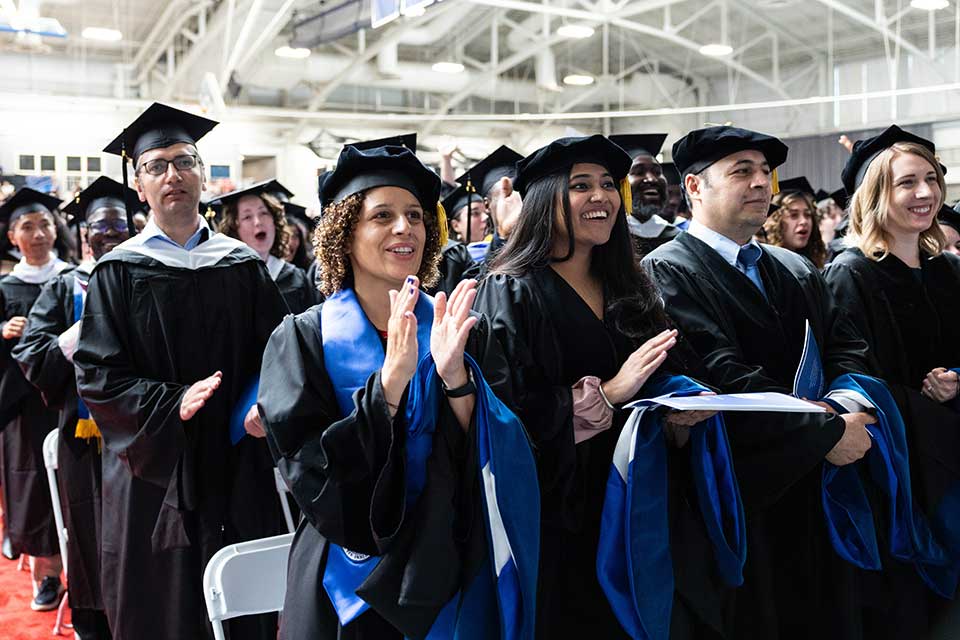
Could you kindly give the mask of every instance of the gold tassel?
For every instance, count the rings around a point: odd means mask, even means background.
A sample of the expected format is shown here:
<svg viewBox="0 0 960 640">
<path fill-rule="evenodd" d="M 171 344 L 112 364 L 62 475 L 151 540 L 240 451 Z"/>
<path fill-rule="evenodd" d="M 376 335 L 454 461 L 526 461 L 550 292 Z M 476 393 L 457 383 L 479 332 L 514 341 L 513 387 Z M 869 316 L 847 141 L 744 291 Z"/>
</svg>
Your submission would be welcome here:
<svg viewBox="0 0 960 640">
<path fill-rule="evenodd" d="M 210 205 L 207 205 L 207 207 L 204 218 L 205 217 L 207 221 L 210 221 L 214 219 L 216 215 L 216 213 Z"/>
<path fill-rule="evenodd" d="M 102 445 L 102 436 L 100 431 L 94 420 L 90 418 L 85 419 L 79 419 L 75 431 L 75 437 L 89 440 L 91 438 L 96 438 L 98 445 L 98 452 Z"/>
<path fill-rule="evenodd" d="M 632 190 L 628 178 L 625 177 L 621 180 L 619 189 L 624 209 L 627 213 L 631 212 L 633 207 L 632 198 Z"/>
<path fill-rule="evenodd" d="M 449 232 L 446 212 L 441 202 L 437 201 L 436 211 L 437 223 L 439 228 L 440 242 L 440 248 L 442 249 L 447 243 L 449 239 Z"/>
<path fill-rule="evenodd" d="M 777 195 L 780 191 L 778 173 L 776 169 L 771 170 L 771 185 L 772 195 Z"/>
</svg>

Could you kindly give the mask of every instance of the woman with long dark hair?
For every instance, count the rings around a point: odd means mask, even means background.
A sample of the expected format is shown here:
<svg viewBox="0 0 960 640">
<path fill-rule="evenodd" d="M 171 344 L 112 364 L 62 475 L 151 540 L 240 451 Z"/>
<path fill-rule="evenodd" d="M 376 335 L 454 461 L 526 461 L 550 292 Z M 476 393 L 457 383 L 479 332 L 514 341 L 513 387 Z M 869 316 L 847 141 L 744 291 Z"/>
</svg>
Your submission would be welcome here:
<svg viewBox="0 0 960 640">
<path fill-rule="evenodd" d="M 669 322 L 654 284 L 637 266 L 625 217 L 623 184 L 632 160 L 622 149 L 602 136 L 559 139 L 519 162 L 514 187 L 524 198 L 519 220 L 479 290 L 475 309 L 488 316 L 511 365 L 514 403 L 537 449 L 542 509 L 540 578 L 538 596 L 538 637 L 626 638 L 624 619 L 614 606 L 607 586 L 598 579 L 598 552 L 613 454 L 628 413 L 621 410 L 656 372 L 691 372 L 697 366 Z M 708 418 L 710 413 L 669 413 L 663 430 L 672 447 L 668 495 L 655 495 L 653 511 L 670 509 L 669 545 L 675 547 L 672 572 L 669 557 L 663 583 L 675 582 L 675 590 L 668 588 L 665 607 L 643 626 L 669 627 L 672 638 L 711 637 L 722 632 L 724 591 L 711 567 L 710 544 L 690 504 L 697 504 L 685 480 L 683 447 L 691 434 L 688 427 Z"/>
</svg>

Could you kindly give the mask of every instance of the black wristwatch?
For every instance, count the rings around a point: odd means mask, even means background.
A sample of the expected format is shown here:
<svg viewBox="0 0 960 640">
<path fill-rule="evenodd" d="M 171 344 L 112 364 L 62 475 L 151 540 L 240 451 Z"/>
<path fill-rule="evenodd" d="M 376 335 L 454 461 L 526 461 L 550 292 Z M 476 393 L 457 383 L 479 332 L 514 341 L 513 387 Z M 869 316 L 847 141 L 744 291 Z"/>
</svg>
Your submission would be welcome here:
<svg viewBox="0 0 960 640">
<path fill-rule="evenodd" d="M 449 398 L 458 398 L 467 396 L 476 393 L 476 386 L 473 380 L 472 371 L 468 368 L 468 379 L 466 383 L 458 387 L 452 389 L 448 388 L 441 379 L 441 384 L 445 394 Z"/>
</svg>

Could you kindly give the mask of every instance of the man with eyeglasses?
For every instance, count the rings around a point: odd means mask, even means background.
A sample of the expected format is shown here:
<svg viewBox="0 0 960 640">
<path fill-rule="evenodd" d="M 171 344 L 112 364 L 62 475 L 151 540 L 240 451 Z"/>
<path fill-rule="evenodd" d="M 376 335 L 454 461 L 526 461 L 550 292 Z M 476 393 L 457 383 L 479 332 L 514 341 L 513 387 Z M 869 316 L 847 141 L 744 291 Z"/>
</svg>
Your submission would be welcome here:
<svg viewBox="0 0 960 640">
<path fill-rule="evenodd" d="M 100 177 L 65 206 L 63 211 L 72 216 L 69 224 L 86 228 L 86 245 L 92 257 L 83 261 L 78 267 L 54 277 L 45 284 L 30 311 L 23 336 L 12 354 L 27 380 L 39 390 L 48 409 L 59 410 L 58 471 L 57 475 L 67 536 L 71 618 L 75 633 L 82 640 L 108 640 L 110 636 L 102 601 L 99 577 L 99 522 L 101 483 L 100 436 L 77 392 L 72 359 L 79 333 L 79 322 L 90 274 L 96 261 L 129 237 L 123 186 L 107 177 Z M 136 193 L 126 188 L 130 202 L 136 202 Z M 83 240 L 78 236 L 78 247 L 84 248 Z"/>
<path fill-rule="evenodd" d="M 155 103 L 104 150 L 132 159 L 137 195 L 153 212 L 142 232 L 106 254 L 97 264 L 90 279 L 75 359 L 79 394 L 102 435 L 103 506 L 102 511 L 101 576 L 104 607 L 114 639 L 171 639 L 213 637 L 205 612 L 201 581 L 204 568 L 214 553 L 227 544 L 283 532 L 280 504 L 272 482 L 272 463 L 250 393 L 258 375 L 263 347 L 287 309 L 261 258 L 240 241 L 212 232 L 197 211 L 205 175 L 196 142 L 218 123 Z M 276 617 L 243 618 L 231 626 L 231 638 L 273 638 L 276 634 Z M 231 415 L 237 412 L 240 434 L 231 431 Z"/>
</svg>

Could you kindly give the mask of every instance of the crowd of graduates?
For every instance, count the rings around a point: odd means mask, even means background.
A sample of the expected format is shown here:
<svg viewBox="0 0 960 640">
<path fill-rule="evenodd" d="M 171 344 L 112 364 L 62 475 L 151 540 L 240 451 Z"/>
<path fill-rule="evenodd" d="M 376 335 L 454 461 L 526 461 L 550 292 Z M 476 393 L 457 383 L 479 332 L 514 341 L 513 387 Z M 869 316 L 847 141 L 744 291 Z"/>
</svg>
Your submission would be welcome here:
<svg viewBox="0 0 960 640">
<path fill-rule="evenodd" d="M 310 215 L 273 179 L 203 201 L 206 169 L 197 143 L 217 122 L 155 103 L 103 149 L 124 158 L 124 184 L 102 176 L 66 202 L 24 186 L 0 205 L 9 245 L 0 294 L 3 363 L 0 376 L 0 454 L 5 558 L 29 557 L 35 610 L 55 609 L 67 591 L 77 638 L 174 639 L 211 637 L 200 580 L 208 560 L 224 546 L 287 532 L 273 474 L 280 471 L 297 514 L 283 612 L 230 620 L 228 637 L 302 639 L 501 638 L 770 639 L 888 639 L 948 637 L 960 565 L 960 216 L 946 204 L 945 172 L 932 142 L 895 126 L 846 146 L 841 190 L 826 194 L 801 177 L 779 180 L 790 151 L 777 137 L 727 125 L 693 130 L 673 143 L 671 163 L 660 163 L 663 133 L 561 138 L 525 156 L 503 145 L 456 176 L 448 161 L 439 175 L 418 159 L 415 135 L 348 144 L 318 183 L 320 215 Z M 754 393 L 792 394 L 804 401 L 801 411 L 669 409 L 651 398 Z M 66 581 L 42 453 L 44 438 L 58 430 L 58 480 L 67 537 Z"/>
</svg>

